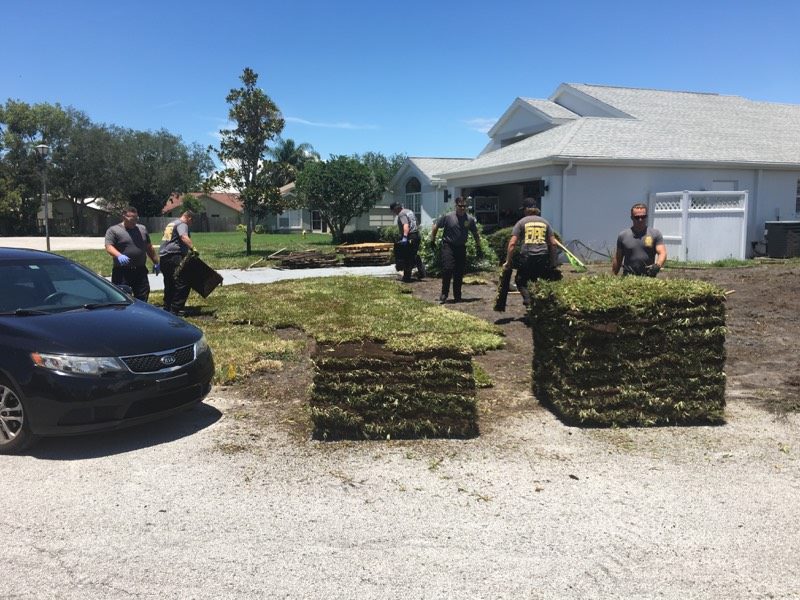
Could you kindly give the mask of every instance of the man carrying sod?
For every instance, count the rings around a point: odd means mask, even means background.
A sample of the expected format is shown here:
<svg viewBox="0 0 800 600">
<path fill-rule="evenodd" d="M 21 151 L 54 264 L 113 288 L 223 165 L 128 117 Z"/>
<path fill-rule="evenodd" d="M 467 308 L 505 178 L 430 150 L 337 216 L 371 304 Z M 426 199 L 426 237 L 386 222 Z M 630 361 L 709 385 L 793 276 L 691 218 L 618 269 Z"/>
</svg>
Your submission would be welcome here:
<svg viewBox="0 0 800 600">
<path fill-rule="evenodd" d="M 516 262 L 517 269 L 515 283 L 523 299 L 523 304 L 527 307 L 530 303 L 530 294 L 527 288 L 528 283 L 543 278 L 548 279 L 553 277 L 557 263 L 557 253 L 556 240 L 549 222 L 540 216 L 540 211 L 536 206 L 536 201 L 532 198 L 527 198 L 522 202 L 525 216 L 514 225 L 507 249 L 507 257 L 502 269 L 507 272 L 511 270 L 513 262 Z M 520 242 L 519 254 L 515 261 L 514 253 L 518 242 Z"/>
<path fill-rule="evenodd" d="M 663 266 L 667 258 L 667 253 L 661 232 L 656 229 L 647 226 L 648 210 L 646 204 L 639 203 L 632 205 L 631 212 L 632 227 L 624 230 L 618 236 L 615 255 L 612 261 L 612 272 L 616 276 L 622 267 L 623 275 L 633 275 L 655 277 Z"/>
<path fill-rule="evenodd" d="M 482 258 L 482 250 L 480 244 L 480 238 L 475 218 L 466 212 L 466 200 L 460 196 L 455 199 L 455 211 L 441 216 L 432 226 L 430 243 L 435 251 L 436 236 L 440 228 L 444 230 L 440 253 L 442 272 L 442 283 L 439 303 L 444 305 L 449 295 L 451 279 L 453 286 L 453 294 L 455 302 L 462 302 L 462 291 L 463 277 L 466 267 L 468 234 L 472 234 L 476 244 L 476 250 L 478 258 Z"/>
<path fill-rule="evenodd" d="M 403 208 L 402 203 L 394 202 L 389 205 L 390 210 L 397 218 L 397 222 L 401 238 L 395 249 L 401 253 L 401 262 L 403 266 L 403 276 L 402 281 L 407 283 L 412 281 L 411 276 L 413 268 L 417 267 L 418 278 L 422 280 L 425 276 L 425 269 L 421 259 L 418 254 L 420 239 L 416 216 L 410 209 Z"/>
</svg>

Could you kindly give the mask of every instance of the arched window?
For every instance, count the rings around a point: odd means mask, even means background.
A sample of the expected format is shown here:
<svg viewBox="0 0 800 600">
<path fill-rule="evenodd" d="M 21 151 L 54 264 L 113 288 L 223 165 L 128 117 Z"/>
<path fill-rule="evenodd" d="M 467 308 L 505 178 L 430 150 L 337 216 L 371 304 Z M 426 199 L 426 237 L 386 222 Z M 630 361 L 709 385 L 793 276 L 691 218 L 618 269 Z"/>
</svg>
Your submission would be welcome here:
<svg viewBox="0 0 800 600">
<path fill-rule="evenodd" d="M 417 223 L 421 224 L 421 203 L 422 199 L 421 184 L 416 177 L 412 177 L 407 180 L 405 187 L 405 196 L 404 207 L 412 210 L 415 214 L 417 219 Z"/>
</svg>

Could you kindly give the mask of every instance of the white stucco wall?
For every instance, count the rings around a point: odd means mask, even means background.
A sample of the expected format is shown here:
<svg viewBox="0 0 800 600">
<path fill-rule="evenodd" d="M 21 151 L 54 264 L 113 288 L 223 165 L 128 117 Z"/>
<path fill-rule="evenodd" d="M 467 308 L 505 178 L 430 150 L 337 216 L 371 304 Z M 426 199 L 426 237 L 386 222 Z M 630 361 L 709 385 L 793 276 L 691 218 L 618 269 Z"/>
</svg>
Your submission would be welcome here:
<svg viewBox="0 0 800 600">
<path fill-rule="evenodd" d="M 794 207 L 798 172 L 764 171 L 759 179 L 755 170 L 739 169 L 700 169 L 609 167 L 593 167 L 578 165 L 566 179 L 566 189 L 563 210 L 563 226 L 556 214 L 552 221 L 567 240 L 579 240 L 591 248 L 602 252 L 614 250 L 617 233 L 629 225 L 629 207 L 636 202 L 648 202 L 651 193 L 686 190 L 715 190 L 715 180 L 735 181 L 737 189 L 750 191 L 750 211 L 747 242 L 763 240 L 763 223 L 781 213 L 784 219 L 794 218 Z M 551 184 L 550 194 L 553 194 L 555 186 Z"/>
</svg>

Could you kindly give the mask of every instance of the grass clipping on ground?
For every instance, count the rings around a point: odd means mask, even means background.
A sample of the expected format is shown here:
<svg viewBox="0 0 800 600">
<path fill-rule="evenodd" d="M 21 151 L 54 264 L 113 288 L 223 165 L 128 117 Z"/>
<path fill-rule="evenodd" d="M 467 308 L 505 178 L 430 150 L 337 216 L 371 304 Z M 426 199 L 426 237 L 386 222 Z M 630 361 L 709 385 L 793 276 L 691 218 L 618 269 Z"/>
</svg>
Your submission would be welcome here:
<svg viewBox="0 0 800 600">
<path fill-rule="evenodd" d="M 318 346 L 312 358 L 315 370 L 310 402 L 315 437 L 322 439 L 371 439 L 475 436 L 478 430 L 472 355 L 503 346 L 501 334 L 497 327 L 483 320 L 414 298 L 407 289 L 392 281 L 363 277 L 334 277 L 289 281 L 263 285 L 237 285 L 220 288 L 208 298 L 204 312 L 214 313 L 213 323 L 195 322 L 205 329 L 218 364 L 239 363 L 234 372 L 250 372 L 242 363 L 253 364 L 293 349 L 262 339 L 279 328 L 298 328 L 314 339 Z M 224 334 L 228 331 L 257 330 L 259 340 L 240 345 Z M 265 356 L 241 354 L 249 349 L 263 348 Z"/>
<path fill-rule="evenodd" d="M 607 426 L 635 425 L 640 426 L 702 422 L 719 422 L 723 419 L 725 383 L 725 311 L 723 290 L 701 281 L 602 276 L 559 282 L 540 282 L 533 291 L 530 315 L 534 343 L 533 392 L 566 423 Z"/>
</svg>

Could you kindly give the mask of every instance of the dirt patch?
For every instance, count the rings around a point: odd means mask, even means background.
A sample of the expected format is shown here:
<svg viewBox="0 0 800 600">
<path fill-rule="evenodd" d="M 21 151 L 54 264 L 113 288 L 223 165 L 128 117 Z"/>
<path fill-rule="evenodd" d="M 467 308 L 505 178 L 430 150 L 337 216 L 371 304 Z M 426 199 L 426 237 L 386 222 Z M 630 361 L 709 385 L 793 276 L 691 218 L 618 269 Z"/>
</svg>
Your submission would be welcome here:
<svg viewBox="0 0 800 600">
<path fill-rule="evenodd" d="M 737 269 L 666 269 L 661 277 L 698 279 L 714 283 L 729 292 L 726 304 L 728 334 L 726 338 L 727 405 L 732 408 L 737 403 L 746 403 L 779 416 L 800 410 L 800 376 L 797 371 L 800 348 L 800 267 L 769 264 Z M 467 313 L 499 325 L 505 337 L 505 348 L 475 357 L 475 361 L 492 379 L 493 387 L 477 390 L 481 434 L 485 434 L 522 414 L 547 413 L 531 392 L 532 334 L 524 319 L 525 314 L 520 294 L 511 292 L 505 313 L 492 311 L 496 290 L 489 274 L 467 279 L 477 283 L 464 286 L 462 302 L 445 304 L 455 313 Z M 261 374 L 230 390 L 236 399 L 233 417 L 249 422 L 263 421 L 279 425 L 294 437 L 309 439 L 312 429 L 308 407 L 308 391 L 313 375 L 313 368 L 310 358 L 318 347 L 302 333 L 295 330 L 283 330 L 281 335 L 308 339 L 303 354 L 298 361 L 284 361 L 282 370 Z M 435 303 L 440 293 L 440 281 L 435 278 L 408 284 L 415 296 Z M 600 274 L 610 270 L 605 266 L 590 266 L 590 274 Z M 580 276 L 563 268 L 565 278 Z"/>
</svg>

